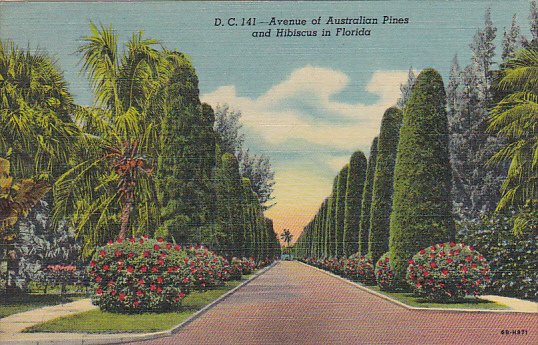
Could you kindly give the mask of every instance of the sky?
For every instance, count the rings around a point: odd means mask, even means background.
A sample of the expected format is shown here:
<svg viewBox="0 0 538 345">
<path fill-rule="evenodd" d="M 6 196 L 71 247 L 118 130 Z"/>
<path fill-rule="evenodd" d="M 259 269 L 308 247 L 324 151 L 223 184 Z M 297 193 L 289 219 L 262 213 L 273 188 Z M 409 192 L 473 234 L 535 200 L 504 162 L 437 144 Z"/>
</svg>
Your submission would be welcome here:
<svg viewBox="0 0 538 345">
<path fill-rule="evenodd" d="M 269 156 L 275 171 L 274 206 L 265 213 L 273 220 L 278 234 L 286 227 L 297 237 L 331 191 L 333 178 L 355 150 L 362 150 L 367 156 L 373 138 L 377 135 L 384 110 L 395 104 L 400 95 L 400 84 L 405 82 L 410 66 L 417 72 L 427 67 L 435 68 L 447 79 L 452 59 L 456 53 L 463 67 L 470 62 L 469 44 L 477 29 L 483 26 L 485 10 L 490 6 L 493 21 L 497 29 L 497 47 L 501 45 L 504 28 L 509 28 L 514 13 L 524 34 L 528 36 L 529 1 L 367 1 L 362 2 L 193 2 L 99 3 L 0 3 L 0 39 L 7 39 L 32 50 L 45 50 L 53 57 L 64 72 L 76 101 L 80 104 L 92 104 L 92 94 L 86 78 L 80 72 L 79 56 L 76 52 L 82 37 L 89 35 L 89 21 L 113 26 L 123 44 L 134 32 L 142 30 L 145 36 L 158 39 L 162 45 L 189 54 L 198 73 L 201 100 L 215 106 L 223 103 L 241 112 L 246 145 L 252 152 Z M 381 23 L 384 16 L 409 19 L 409 24 L 347 25 L 325 25 L 330 16 L 336 18 L 357 17 L 378 18 Z M 274 37 L 278 28 L 318 31 L 318 37 Z M 371 36 L 335 36 L 338 27 L 371 29 Z M 268 26 L 272 18 L 307 20 L 306 26 Z M 230 17 L 240 24 L 243 18 L 256 18 L 256 26 L 227 26 Z M 252 31 L 265 32 L 272 30 L 271 37 L 252 37 Z M 331 37 L 319 36 L 323 28 L 331 30 Z M 215 26 L 215 18 L 220 18 L 225 25 Z M 321 25 L 312 24 L 311 20 L 320 17 Z"/>
</svg>

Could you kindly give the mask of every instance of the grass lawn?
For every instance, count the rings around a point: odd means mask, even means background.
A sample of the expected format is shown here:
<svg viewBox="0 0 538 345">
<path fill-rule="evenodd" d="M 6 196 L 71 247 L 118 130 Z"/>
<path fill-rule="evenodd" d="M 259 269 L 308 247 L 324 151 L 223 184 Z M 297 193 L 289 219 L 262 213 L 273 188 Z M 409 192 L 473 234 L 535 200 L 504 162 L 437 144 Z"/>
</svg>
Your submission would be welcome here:
<svg viewBox="0 0 538 345">
<path fill-rule="evenodd" d="M 225 286 L 216 289 L 200 292 L 195 290 L 185 297 L 181 310 L 176 312 L 158 313 L 132 314 L 121 314 L 105 312 L 98 310 L 94 310 L 70 316 L 60 318 L 36 325 L 25 330 L 25 332 L 69 332 L 92 333 L 116 333 L 121 332 L 140 333 L 160 331 L 169 329 L 182 322 L 194 313 L 241 283 L 242 282 L 227 282 Z"/>
<path fill-rule="evenodd" d="M 461 301 L 442 303 L 436 302 L 432 302 L 416 296 L 412 293 L 406 292 L 391 292 L 381 291 L 378 286 L 367 286 L 367 288 L 377 292 L 388 296 L 412 307 L 433 308 L 475 309 L 498 310 L 506 310 L 511 308 L 503 304 L 474 298 L 475 297 L 467 297 Z"/>
<path fill-rule="evenodd" d="M 4 294 L 0 299 L 0 318 L 2 318 L 13 314 L 47 306 L 55 305 L 74 301 L 78 299 L 84 298 L 84 296 L 72 296 L 62 297 L 57 294 L 24 294 L 19 294 L 6 296 Z"/>
</svg>

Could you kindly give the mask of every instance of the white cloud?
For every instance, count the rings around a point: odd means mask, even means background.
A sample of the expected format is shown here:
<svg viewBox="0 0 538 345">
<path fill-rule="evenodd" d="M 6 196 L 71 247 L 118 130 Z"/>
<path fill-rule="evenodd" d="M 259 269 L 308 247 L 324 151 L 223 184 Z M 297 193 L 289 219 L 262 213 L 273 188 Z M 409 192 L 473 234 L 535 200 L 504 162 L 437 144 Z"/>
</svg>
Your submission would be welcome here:
<svg viewBox="0 0 538 345">
<path fill-rule="evenodd" d="M 383 112 L 389 107 L 395 104 L 400 94 L 399 86 L 406 80 L 407 71 L 375 71 L 366 87 L 366 91 L 378 96 L 377 101 L 371 104 L 339 102 L 333 99 L 349 85 L 349 77 L 340 71 L 320 67 L 306 66 L 292 72 L 286 80 L 270 88 L 266 93 L 255 99 L 238 96 L 234 85 L 223 86 L 212 92 L 201 96 L 202 100 L 212 105 L 227 103 L 234 108 L 242 110 L 244 126 L 261 136 L 268 144 L 278 144 L 290 139 L 302 139 L 315 144 L 326 145 L 343 149 L 351 149 L 361 146 L 368 146 L 379 129 L 379 125 Z M 300 104 L 316 109 L 324 118 L 313 118 Z"/>
</svg>

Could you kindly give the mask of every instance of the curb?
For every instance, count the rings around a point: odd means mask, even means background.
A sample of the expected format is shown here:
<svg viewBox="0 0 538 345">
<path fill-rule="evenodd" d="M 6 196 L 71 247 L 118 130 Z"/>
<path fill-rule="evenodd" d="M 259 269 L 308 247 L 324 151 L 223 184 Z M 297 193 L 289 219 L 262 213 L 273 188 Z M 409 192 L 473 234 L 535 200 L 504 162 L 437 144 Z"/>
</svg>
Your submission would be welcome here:
<svg viewBox="0 0 538 345">
<path fill-rule="evenodd" d="M 73 335 L 73 339 L 43 340 L 10 340 L 2 341 L 0 336 L 0 345 L 46 345 L 87 345 L 110 344 L 119 344 L 156 339 L 173 335 L 179 332 L 185 327 L 204 314 L 209 310 L 222 302 L 241 288 L 247 285 L 276 265 L 277 261 L 256 272 L 247 280 L 238 285 L 196 312 L 179 324 L 168 330 L 151 333 L 126 335 L 114 334 L 103 335 L 100 339 L 97 334 L 79 333 L 57 333 L 58 335 L 63 334 Z M 55 333 L 43 332 L 42 334 L 50 335 Z M 95 338 L 82 338 L 88 336 L 95 336 Z"/>
<path fill-rule="evenodd" d="M 453 313 L 467 312 L 468 313 L 504 313 L 509 314 L 516 313 L 533 314 L 537 314 L 537 312 L 528 311 L 512 310 L 505 310 L 501 309 L 497 310 L 477 309 L 470 309 L 448 308 L 441 308 L 433 307 L 435 308 L 418 307 L 410 306 L 385 294 L 374 291 L 358 283 L 342 277 L 333 273 L 319 268 L 305 263 L 297 260 L 299 263 L 317 270 L 325 274 L 340 280 L 371 294 L 384 299 L 392 303 L 409 310 L 424 311 L 429 311 L 440 312 L 438 311 Z"/>
</svg>

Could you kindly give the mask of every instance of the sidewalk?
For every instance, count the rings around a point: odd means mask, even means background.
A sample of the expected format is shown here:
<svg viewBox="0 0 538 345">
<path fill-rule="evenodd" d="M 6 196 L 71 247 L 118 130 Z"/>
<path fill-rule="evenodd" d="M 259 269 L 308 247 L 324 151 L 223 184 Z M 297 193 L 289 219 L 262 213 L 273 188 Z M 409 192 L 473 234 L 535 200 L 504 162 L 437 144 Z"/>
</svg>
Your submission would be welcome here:
<svg viewBox="0 0 538 345">
<path fill-rule="evenodd" d="M 486 300 L 503 304 L 508 306 L 511 310 L 515 311 L 528 312 L 533 312 L 538 313 L 538 303 L 530 301 L 507 297 L 494 295 L 484 295 L 479 298 Z"/>
</svg>

